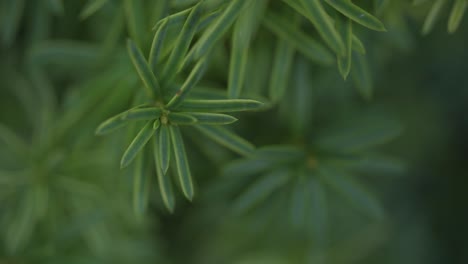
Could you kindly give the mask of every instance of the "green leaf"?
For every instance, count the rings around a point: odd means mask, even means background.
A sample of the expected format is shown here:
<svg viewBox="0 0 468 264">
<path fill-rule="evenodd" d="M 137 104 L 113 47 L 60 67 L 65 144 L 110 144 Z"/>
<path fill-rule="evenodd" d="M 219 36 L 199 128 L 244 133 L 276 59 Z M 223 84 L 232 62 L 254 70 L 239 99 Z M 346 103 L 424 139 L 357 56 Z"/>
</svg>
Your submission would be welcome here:
<svg viewBox="0 0 468 264">
<path fill-rule="evenodd" d="M 333 21 L 326 12 L 320 1 L 320 0 L 299 0 L 303 7 L 303 11 L 306 15 L 306 16 L 312 23 L 314 25 L 321 36 L 336 53 L 342 56 L 346 53 L 346 50 L 343 41 L 335 29 L 333 25 Z M 294 2 L 292 0 L 288 0 L 287 3 L 291 6 L 290 2 Z"/>
<path fill-rule="evenodd" d="M 159 109 L 155 108 L 139 109 L 148 105 L 146 104 L 142 104 L 128 110 L 114 116 L 106 120 L 99 125 L 95 132 L 98 135 L 103 135 L 115 131 L 115 130 L 124 126 L 128 123 L 128 120 L 145 120 L 158 118 L 162 112 Z M 138 111 L 143 109 L 143 112 Z"/>
<path fill-rule="evenodd" d="M 343 78 L 346 80 L 349 74 L 351 69 L 352 53 L 352 21 L 349 19 L 345 19 L 345 21 L 340 20 L 342 19 L 337 19 L 336 22 L 337 27 L 340 32 L 342 32 L 342 36 L 345 41 L 346 51 L 347 49 L 346 55 L 347 56 L 343 57 L 338 56 L 337 58 L 339 71 Z"/>
<path fill-rule="evenodd" d="M 240 14 L 234 26 L 232 40 L 228 80 L 228 98 L 239 98 L 245 82 L 245 74 L 247 67 L 249 48 L 250 41 L 258 26 L 266 6 L 266 0 L 260 0 L 258 1 L 250 1 L 244 8 L 245 11 Z"/>
<path fill-rule="evenodd" d="M 176 168 L 180 183 L 185 197 L 191 201 L 194 195 L 194 190 L 189 165 L 186 154 L 183 140 L 181 135 L 180 130 L 177 126 L 169 126 L 169 130 L 171 137 L 174 154 L 176 164 Z"/>
<path fill-rule="evenodd" d="M 167 209 L 172 213 L 174 210 L 175 204 L 175 200 L 171 181 L 170 177 L 167 173 L 168 168 L 169 168 L 171 152 L 171 143 L 169 127 L 166 125 L 161 125 L 158 137 L 155 137 L 154 143 L 154 147 L 155 167 L 157 174 L 160 191 L 162 199 Z"/>
<path fill-rule="evenodd" d="M 192 11 L 193 7 L 191 7 L 174 14 L 167 16 L 164 18 L 158 21 L 153 28 L 153 30 L 154 30 L 158 29 L 161 25 L 163 23 L 168 22 L 167 25 L 169 27 L 177 27 L 182 26 L 182 25 L 187 18 L 191 11 Z M 203 30 L 209 25 L 216 19 L 218 18 L 221 13 L 222 9 L 218 9 L 206 15 L 204 15 L 198 25 L 196 32 L 199 32 Z"/>
<path fill-rule="evenodd" d="M 238 31 L 242 32 L 243 28 L 240 28 L 237 26 L 234 31 L 232 42 L 231 56 L 229 62 L 228 88 L 228 98 L 239 98 L 244 85 L 246 67 L 248 59 L 248 44 L 242 43 L 244 41 L 239 37 L 240 33 L 236 32 Z"/>
<path fill-rule="evenodd" d="M 183 64 L 183 60 L 185 56 L 197 29 L 197 25 L 200 19 L 201 7 L 201 1 L 192 9 L 184 25 L 180 34 L 176 41 L 173 49 L 168 60 L 165 64 L 164 69 L 162 75 L 162 83 L 167 84 L 171 82 L 175 76 L 182 68 Z"/>
<path fill-rule="evenodd" d="M 291 99 L 289 105 L 283 105 L 285 111 L 287 111 L 287 119 L 289 126 L 289 130 L 293 133 L 294 137 L 303 137 L 306 132 L 306 128 L 310 121 L 311 116 L 312 116 L 316 99 L 315 92 L 315 87 L 311 86 L 312 81 L 310 72 L 312 71 L 311 65 L 304 57 L 298 57 L 296 60 L 291 84 L 289 94 Z"/>
<path fill-rule="evenodd" d="M 435 23 L 439 17 L 441 11 L 443 7 L 446 2 L 446 0 L 435 0 L 424 22 L 422 33 L 424 35 L 428 34 L 432 29 L 434 27 Z"/>
<path fill-rule="evenodd" d="M 192 49 L 187 57 L 185 64 L 191 61 L 195 61 L 206 55 L 208 51 L 210 51 L 216 43 L 223 35 L 226 30 L 231 26 L 236 18 L 242 10 L 244 5 L 247 1 L 241 0 L 232 0 L 228 5 L 225 10 L 219 18 L 209 27 L 205 30 L 203 34 Z"/>
<path fill-rule="evenodd" d="M 317 136 L 316 143 L 319 148 L 329 151 L 337 151 L 347 153 L 352 152 L 356 152 L 371 148 L 388 142 L 402 133 L 402 125 L 396 120 L 384 114 L 373 113 L 373 114 L 364 115 L 357 117 L 350 117 L 345 121 L 339 124 L 334 125 L 323 131 Z"/>
<path fill-rule="evenodd" d="M 302 32 L 296 25 L 288 21 L 289 20 L 278 15 L 272 13 L 268 13 L 264 18 L 263 23 L 266 27 L 280 38 L 280 39 L 285 41 L 291 45 L 308 58 L 315 62 L 319 63 L 323 65 L 329 65 L 333 63 L 334 59 L 332 54 L 321 44 L 315 40 L 311 37 Z"/>
<path fill-rule="evenodd" d="M 373 83 L 372 76 L 366 57 L 365 57 L 354 52 L 352 56 L 353 56 L 353 68 L 351 72 L 352 77 L 355 87 L 363 99 L 367 100 L 371 100 L 373 93 Z"/>
<path fill-rule="evenodd" d="M 291 192 L 289 208 L 289 215 L 292 226 L 297 229 L 301 228 L 306 225 L 307 221 L 306 217 L 310 207 L 311 200 L 308 199 L 308 185 L 306 181 L 306 176 L 304 170 L 300 170 L 299 175 L 296 175 L 297 179 L 295 181 L 292 185 Z"/>
<path fill-rule="evenodd" d="M 148 173 L 145 169 L 145 162 L 144 155 L 141 154 L 136 157 L 135 166 L 133 174 L 133 207 L 136 215 L 140 217 L 145 214 L 148 206 L 150 194 L 151 178 Z"/>
<path fill-rule="evenodd" d="M 233 123 L 237 121 L 238 119 L 232 116 L 224 114 L 207 113 L 189 112 L 185 112 L 185 114 L 187 114 L 196 118 L 197 122 L 197 124 L 201 124 L 220 125 L 224 125 Z"/>
<path fill-rule="evenodd" d="M 177 110 L 191 112 L 189 111 L 200 112 L 235 112 L 253 110 L 257 110 L 263 107 L 263 103 L 254 100 L 244 99 L 237 99 L 215 100 L 208 100 L 186 99 Z"/>
<path fill-rule="evenodd" d="M 197 121 L 198 120 L 194 117 L 190 115 L 183 113 L 182 113 L 173 112 L 169 113 L 168 117 L 171 124 L 184 125 L 188 125 L 195 124 Z"/>
<path fill-rule="evenodd" d="M 23 13 L 25 5 L 25 0 L 11 0 L 3 4 L 5 7 L 5 11 L 2 12 L 3 17 L 2 18 L 2 33 L 1 31 L 3 43 L 7 46 L 11 45 L 13 43 L 17 33 L 20 27 L 21 20 Z"/>
<path fill-rule="evenodd" d="M 384 213 L 382 208 L 376 198 L 372 195 L 353 179 L 350 175 L 346 175 L 339 171 L 330 167 L 326 167 L 322 166 L 319 171 L 320 175 L 320 179 L 341 195 L 342 195 L 345 200 L 358 209 L 362 211 L 369 216 L 377 219 L 382 218 Z"/>
<path fill-rule="evenodd" d="M 155 130 L 156 131 L 159 127 L 161 124 L 160 119 L 156 119 L 153 123 L 153 130 Z"/>
<path fill-rule="evenodd" d="M 294 47 L 285 40 L 282 39 L 277 41 L 276 46 L 274 57 L 273 65 L 269 87 L 269 94 L 272 101 L 277 102 L 282 99 L 285 93 L 287 86 L 289 82 L 294 56 Z"/>
<path fill-rule="evenodd" d="M 163 169 L 159 159 L 157 157 L 155 162 L 156 166 L 156 169 L 161 196 L 162 199 L 164 204 L 169 211 L 169 212 L 173 213 L 174 212 L 175 204 L 175 199 L 173 191 L 172 183 L 171 182 L 170 175 L 163 172 Z"/>
<path fill-rule="evenodd" d="M 354 4 L 349 0 L 325 0 L 328 4 L 347 17 L 360 24 L 370 29 L 378 31 L 387 31 L 381 21 L 376 18 L 358 6 Z"/>
<path fill-rule="evenodd" d="M 307 194 L 308 198 L 311 202 L 310 208 L 309 210 L 311 223 L 308 223 L 311 225 L 313 236 L 316 237 L 317 241 L 318 250 L 323 250 L 324 244 L 327 239 L 327 229 L 328 223 L 327 202 L 325 189 L 323 184 L 317 179 L 316 175 L 308 175 L 309 177 L 308 183 L 305 184 L 308 195 Z"/>
<path fill-rule="evenodd" d="M 88 0 L 88 1 L 80 13 L 79 17 L 83 20 L 87 18 L 92 15 L 103 7 L 108 1 L 109 0 Z"/>
<path fill-rule="evenodd" d="M 160 26 L 156 32 L 154 36 L 149 56 L 148 60 L 149 62 L 150 68 L 157 77 L 158 75 L 159 70 L 157 67 L 158 62 L 161 58 L 161 52 L 163 45 L 164 40 L 167 32 L 168 26 L 167 27 L 168 21 L 169 20 L 164 20 L 164 21 Z"/>
<path fill-rule="evenodd" d="M 352 38 L 352 46 L 353 50 L 357 51 L 358 52 L 363 55 L 366 54 L 366 51 L 364 46 L 360 39 L 357 36 L 353 35 Z"/>
<path fill-rule="evenodd" d="M 159 84 L 156 78 L 150 68 L 142 53 L 132 40 L 128 39 L 127 42 L 127 46 L 129 54 L 133 64 L 135 67 L 140 77 L 144 84 L 147 94 L 154 99 L 160 98 L 161 94 Z"/>
<path fill-rule="evenodd" d="M 407 168 L 406 164 L 400 160 L 390 157 L 377 154 L 371 153 L 357 156 L 353 155 L 352 157 L 346 158 L 342 158 L 335 160 L 329 161 L 330 165 L 348 170 L 350 170 L 371 175 L 381 176 L 382 174 L 389 175 L 403 175 Z"/>
<path fill-rule="evenodd" d="M 126 18 L 127 25 L 129 34 L 132 39 L 134 39 L 138 46 L 142 46 L 143 44 L 145 33 L 144 31 L 146 27 L 144 9 L 143 2 L 136 0 L 123 0 L 124 7 Z"/>
<path fill-rule="evenodd" d="M 208 137 L 220 144 L 234 151 L 235 152 L 245 156 L 252 154 L 255 148 L 252 144 L 228 130 L 222 127 L 217 126 L 201 125 L 195 125 L 197 129 Z"/>
<path fill-rule="evenodd" d="M 186 9 L 176 13 L 170 15 L 160 20 L 153 26 L 153 30 L 159 29 L 162 25 L 163 23 L 167 23 L 167 26 L 170 27 L 175 25 L 182 24 L 187 18 L 191 11 L 192 11 L 193 7 Z"/>
<path fill-rule="evenodd" d="M 156 119 L 160 117 L 162 112 L 160 108 L 152 107 L 150 108 L 146 108 L 132 109 L 125 112 L 122 118 L 125 120 L 152 120 Z"/>
<path fill-rule="evenodd" d="M 199 85 L 196 87 L 197 88 L 192 90 L 188 96 L 191 99 L 227 99 L 226 94 L 226 93 L 222 88 L 208 87 L 204 87 Z"/>
<path fill-rule="evenodd" d="M 241 194 L 233 203 L 233 208 L 234 212 L 239 213 L 244 213 L 268 198 L 274 191 L 278 189 L 286 183 L 289 179 L 290 175 L 289 171 L 285 170 L 278 170 L 264 175 L 258 180 L 249 186 L 246 191 Z"/>
<path fill-rule="evenodd" d="M 205 57 L 200 60 L 193 69 L 188 77 L 184 83 L 181 87 L 170 100 L 167 104 L 166 107 L 170 109 L 174 109 L 178 107 L 184 100 L 187 95 L 194 86 L 199 82 L 203 75 L 206 69 L 207 65 L 207 58 Z"/>
<path fill-rule="evenodd" d="M 122 169 L 123 168 L 127 167 L 133 160 L 136 156 L 143 148 L 153 135 L 154 134 L 153 123 L 152 121 L 149 121 L 139 132 L 127 149 L 122 157 L 120 165 Z"/>
<path fill-rule="evenodd" d="M 449 19 L 448 26 L 448 32 L 450 33 L 454 33 L 457 29 L 462 19 L 466 9 L 468 2 L 467 0 L 456 0 L 455 3 L 452 8 Z"/>
<path fill-rule="evenodd" d="M 246 159 L 242 159 L 234 161 L 230 163 L 223 167 L 222 175 L 226 178 L 236 178 L 242 176 L 248 177 L 257 174 L 265 172 L 274 168 L 276 161 L 263 159 L 248 158 Z"/>
<path fill-rule="evenodd" d="M 170 135 L 168 126 L 164 124 L 160 126 L 158 138 L 157 143 L 157 151 L 155 148 L 155 154 L 157 161 L 158 159 L 158 164 L 160 164 L 163 174 L 166 174 L 168 170 L 170 163 L 171 150 L 170 152 L 171 142 Z"/>
<path fill-rule="evenodd" d="M 126 112 L 119 114 L 110 118 L 103 122 L 99 125 L 95 132 L 96 135 L 103 135 L 114 131 L 126 125 L 127 124 L 127 120 L 123 119 L 123 118 L 126 113 Z"/>
<path fill-rule="evenodd" d="M 285 162 L 301 162 L 305 159 L 305 155 L 304 151 L 295 146 L 285 145 L 272 145 L 257 149 L 254 156 L 257 159 L 275 161 L 276 163 Z"/>
</svg>

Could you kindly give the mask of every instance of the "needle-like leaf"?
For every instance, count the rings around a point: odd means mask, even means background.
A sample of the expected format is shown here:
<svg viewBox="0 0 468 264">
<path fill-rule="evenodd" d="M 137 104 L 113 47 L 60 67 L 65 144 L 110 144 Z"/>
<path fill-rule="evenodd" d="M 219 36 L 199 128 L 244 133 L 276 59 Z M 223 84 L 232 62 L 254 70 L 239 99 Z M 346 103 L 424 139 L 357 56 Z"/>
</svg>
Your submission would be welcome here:
<svg viewBox="0 0 468 264">
<path fill-rule="evenodd" d="M 353 35 L 352 40 L 352 46 L 353 50 L 354 50 L 358 52 L 363 55 L 366 54 L 366 51 L 364 46 L 360 39 L 355 35 Z"/>
<path fill-rule="evenodd" d="M 374 196 L 373 196 L 353 179 L 351 175 L 346 175 L 339 171 L 331 167 L 325 166 L 327 167 L 321 166 L 319 173 L 321 177 L 319 178 L 345 198 L 347 202 L 351 203 L 352 205 L 361 210 L 365 213 L 371 217 L 377 218 L 381 218 L 383 215 L 383 210 L 379 203 Z"/>
<path fill-rule="evenodd" d="M 282 39 L 277 42 L 274 56 L 273 67 L 269 87 L 269 94 L 272 101 L 277 102 L 282 98 L 285 93 L 290 76 L 292 68 L 292 64 L 294 57 L 294 50 L 293 46 L 286 41 Z"/>
<path fill-rule="evenodd" d="M 382 114 L 379 115 L 375 114 L 359 116 L 355 118 L 351 117 L 345 122 L 330 127 L 320 133 L 317 137 L 317 146 L 328 151 L 336 151 L 344 153 L 353 153 L 377 146 L 386 143 L 399 135 L 402 131 L 402 126 L 398 121 L 386 115 Z"/>
<path fill-rule="evenodd" d="M 246 67 L 248 59 L 249 47 L 250 41 L 258 26 L 267 2 L 264 0 L 259 0 L 257 1 L 250 1 L 244 8 L 245 11 L 240 14 L 239 17 L 234 25 L 232 40 L 232 46 L 230 60 L 228 80 L 228 98 L 239 98 L 244 85 Z"/>
<path fill-rule="evenodd" d="M 258 174 L 263 173 L 269 170 L 272 170 L 276 164 L 275 161 L 263 159 L 257 159 L 248 157 L 250 158 L 241 159 L 230 163 L 223 167 L 223 171 L 222 175 L 226 178 L 235 178 L 240 176 L 240 175 L 248 177 Z"/>
<path fill-rule="evenodd" d="M 152 121 L 149 121 L 139 132 L 127 149 L 122 157 L 120 165 L 122 169 L 123 168 L 127 167 L 133 160 L 136 156 L 143 148 L 153 135 L 154 134 L 153 123 Z"/>
<path fill-rule="evenodd" d="M 181 105 L 178 110 L 182 111 L 205 112 L 235 112 L 253 110 L 257 110 L 263 107 L 263 103 L 254 100 L 246 99 L 207 100 L 187 99 Z"/>
<path fill-rule="evenodd" d="M 356 171 L 358 173 L 365 173 L 371 175 L 376 175 L 381 176 L 382 174 L 387 175 L 403 175 L 407 168 L 407 164 L 401 160 L 391 157 L 384 155 L 377 154 L 373 153 L 369 153 L 363 154 L 357 156 L 353 155 L 350 157 L 342 158 L 335 160 L 327 161 L 333 166 L 342 168 L 346 170 Z"/>
<path fill-rule="evenodd" d="M 325 190 L 325 186 L 319 181 L 315 175 L 309 175 L 309 180 L 306 186 L 308 199 L 311 201 L 310 210 L 310 217 L 312 229 L 314 236 L 321 240 L 325 240 L 327 233 L 328 218 L 327 207 L 327 203 Z"/>
<path fill-rule="evenodd" d="M 289 171 L 285 170 L 279 170 L 271 172 L 265 175 L 260 179 L 255 182 L 243 193 L 234 201 L 233 208 L 234 212 L 239 213 L 243 213 L 247 211 L 260 203 L 266 199 L 271 194 L 287 182 L 290 176 Z"/>
<path fill-rule="evenodd" d="M 198 120 L 194 117 L 190 115 L 184 113 L 171 112 L 168 116 L 171 124 L 184 125 L 188 125 L 195 124 L 197 121 Z"/>
<path fill-rule="evenodd" d="M 386 31 L 384 25 L 376 18 L 358 6 L 354 4 L 349 0 L 325 0 L 328 4 L 347 17 L 360 24 L 370 29 L 378 31 Z"/>
<path fill-rule="evenodd" d="M 466 9 L 468 5 L 468 1 L 466 0 L 456 0 L 452 8 L 449 19 L 448 26 L 448 32 L 450 33 L 454 33 L 457 29 L 462 19 Z"/>
<path fill-rule="evenodd" d="M 126 18 L 127 26 L 129 33 L 131 38 L 134 39 L 138 46 L 140 46 L 143 44 L 144 38 L 145 21 L 145 13 L 144 6 L 142 1 L 128 0 L 123 0 L 123 4 Z"/>
<path fill-rule="evenodd" d="M 332 19 L 329 16 L 322 5 L 320 0 L 300 0 L 300 2 L 304 8 L 304 12 L 306 13 L 308 18 L 316 28 L 321 36 L 330 46 L 336 53 L 342 56 L 346 53 L 346 50 L 343 41 L 338 33 L 334 28 Z M 289 0 L 286 3 L 294 2 L 295 1 Z"/>
<path fill-rule="evenodd" d="M 307 221 L 306 217 L 310 207 L 311 200 L 307 197 L 309 192 L 308 187 L 309 187 L 306 181 L 306 176 L 304 170 L 301 170 L 296 177 L 298 178 L 293 184 L 291 191 L 289 210 L 291 223 L 293 227 L 298 228 L 298 229 L 304 226 Z"/>
<path fill-rule="evenodd" d="M 224 125 L 229 124 L 236 122 L 238 120 L 234 117 L 229 115 L 224 114 L 208 113 L 191 112 L 187 112 L 185 113 L 196 118 L 196 123 L 199 124 Z"/>
<path fill-rule="evenodd" d="M 213 140 L 222 145 L 234 151 L 235 152 L 245 156 L 252 154 L 255 148 L 252 144 L 228 130 L 224 128 L 219 126 L 201 125 L 197 125 L 196 128 L 201 132 Z"/>
<path fill-rule="evenodd" d="M 182 68 L 182 63 L 196 31 L 198 23 L 200 19 L 201 7 L 201 1 L 192 9 L 184 25 L 180 34 L 176 41 L 175 45 L 167 62 L 164 67 L 162 74 L 162 83 L 167 84 L 171 82 L 175 76 Z"/>
<path fill-rule="evenodd" d="M 311 37 L 302 32 L 299 28 L 287 20 L 278 15 L 274 14 L 270 12 L 264 17 L 263 24 L 271 31 L 283 40 L 287 42 L 308 58 L 323 65 L 329 65 L 333 63 L 334 59 L 332 54 L 321 44 L 315 40 Z"/>
<path fill-rule="evenodd" d="M 170 175 L 163 172 L 162 166 L 159 161 L 157 157 L 156 159 L 156 169 L 161 197 L 166 207 L 171 213 L 174 211 L 175 205 L 175 199 L 173 191 L 172 183 L 171 182 Z"/>
<path fill-rule="evenodd" d="M 9 45 L 13 42 L 18 30 L 20 27 L 21 19 L 25 5 L 26 0 L 17 0 L 13 1 L 5 1 L 1 7 L 5 7 L 5 11 L 1 13 L 3 14 L 2 21 L 2 32 L 0 33 L 4 44 Z"/>
<path fill-rule="evenodd" d="M 104 6 L 108 1 L 109 0 L 88 0 L 88 1 L 84 7 L 81 11 L 79 16 L 80 18 L 80 19 L 84 20 L 95 13 L 96 12 Z"/>
<path fill-rule="evenodd" d="M 226 8 L 220 17 L 209 27 L 206 30 L 199 40 L 197 42 L 187 57 L 188 61 L 183 64 L 186 64 L 191 61 L 195 61 L 206 55 L 206 54 L 216 43 L 222 36 L 227 29 L 231 26 L 238 15 L 239 15 L 243 8 L 243 5 L 249 1 L 241 0 L 232 0 Z"/>
<path fill-rule="evenodd" d="M 185 149 L 184 143 L 181 135 L 179 127 L 175 126 L 169 126 L 169 130 L 171 137 L 171 141 L 173 148 L 174 153 L 174 157 L 176 164 L 176 168 L 179 179 L 181 186 L 184 195 L 187 199 L 192 200 L 194 195 L 193 185 L 189 165 L 186 154 Z"/>
<path fill-rule="evenodd" d="M 181 24 L 185 21 L 190 13 L 194 7 L 189 7 L 191 8 L 186 9 L 168 16 L 160 20 L 153 26 L 153 30 L 159 29 L 162 25 L 163 23 L 167 23 L 167 25 L 168 27 L 176 25 Z"/>
<path fill-rule="evenodd" d="M 161 115 L 161 109 L 153 107 L 151 108 L 145 108 L 133 109 L 126 112 L 124 114 L 122 118 L 125 120 L 153 120 L 159 118 Z"/>
<path fill-rule="evenodd" d="M 150 193 L 151 182 L 151 178 L 145 170 L 145 162 L 144 155 L 141 154 L 136 157 L 135 166 L 133 174 L 133 207 L 136 215 L 141 217 L 146 211 L 148 205 Z"/>
<path fill-rule="evenodd" d="M 353 51 L 353 68 L 351 72 L 352 77 L 356 88 L 359 94 L 366 100 L 371 100 L 373 92 L 373 84 L 372 75 L 370 71 L 366 57 L 363 56 Z"/>
<path fill-rule="evenodd" d="M 161 167 L 163 174 L 166 174 L 168 170 L 170 164 L 171 150 L 170 151 L 171 146 L 171 142 L 169 130 L 168 126 L 164 124 L 162 124 L 159 130 L 159 134 L 157 140 L 155 140 L 156 144 L 155 155 Z"/>
<path fill-rule="evenodd" d="M 109 133 L 119 128 L 124 126 L 128 123 L 128 119 L 125 119 L 130 111 L 136 110 L 142 107 L 149 106 L 146 104 L 141 104 L 121 113 L 114 116 L 106 120 L 99 125 L 95 132 L 97 135 L 101 135 Z M 137 118 L 132 118 L 135 119 L 139 119 Z"/>
<path fill-rule="evenodd" d="M 148 60 L 149 62 L 150 67 L 153 73 L 157 76 L 160 71 L 157 67 L 158 62 L 161 58 L 161 52 L 163 45 L 164 40 L 167 32 L 168 26 L 167 27 L 168 21 L 169 20 L 165 20 L 160 26 L 156 32 L 154 36 L 149 56 Z"/>
<path fill-rule="evenodd" d="M 144 85 L 149 96 L 154 99 L 160 98 L 161 93 L 158 81 L 157 80 L 150 68 L 142 53 L 132 40 L 129 39 L 127 42 L 127 46 L 130 57 Z"/>
<path fill-rule="evenodd" d="M 165 106 L 170 109 L 174 109 L 178 107 L 184 100 L 184 99 L 193 87 L 199 82 L 205 71 L 207 64 L 207 58 L 205 57 L 200 60 L 193 69 L 188 77 L 182 86 L 171 99 L 167 105 Z"/>
<path fill-rule="evenodd" d="M 352 20 L 347 18 L 343 20 L 341 19 L 336 19 L 336 24 L 338 29 L 342 34 L 342 36 L 345 42 L 346 50 L 346 56 L 342 57 L 341 56 L 337 56 L 338 66 L 339 71 L 343 78 L 346 80 L 349 74 L 351 69 L 352 55 Z"/>
<path fill-rule="evenodd" d="M 273 146 L 268 146 L 257 149 L 254 156 L 256 159 L 265 160 L 275 161 L 276 163 L 287 162 L 301 162 L 305 159 L 305 154 L 303 150 L 299 149 L 298 147 L 287 145 L 271 145 Z"/>
<path fill-rule="evenodd" d="M 126 125 L 128 121 L 123 118 L 126 114 L 126 112 L 124 112 L 110 118 L 101 123 L 95 131 L 96 135 L 103 135 L 109 133 L 118 129 Z"/>
<path fill-rule="evenodd" d="M 155 163 L 155 167 L 158 179 L 159 187 L 162 199 L 167 209 L 172 213 L 174 210 L 175 204 L 175 200 L 170 175 L 166 174 L 169 167 L 171 152 L 170 148 L 172 147 L 171 142 L 169 129 L 167 125 L 162 125 L 159 131 L 157 137 L 155 137 L 153 150 L 154 152 Z"/>
<path fill-rule="evenodd" d="M 446 0 L 435 0 L 424 22 L 423 28 L 422 30 L 422 34 L 426 35 L 427 34 L 431 31 L 435 24 L 435 23 L 439 17 L 441 11 L 443 7 L 446 2 Z"/>
</svg>

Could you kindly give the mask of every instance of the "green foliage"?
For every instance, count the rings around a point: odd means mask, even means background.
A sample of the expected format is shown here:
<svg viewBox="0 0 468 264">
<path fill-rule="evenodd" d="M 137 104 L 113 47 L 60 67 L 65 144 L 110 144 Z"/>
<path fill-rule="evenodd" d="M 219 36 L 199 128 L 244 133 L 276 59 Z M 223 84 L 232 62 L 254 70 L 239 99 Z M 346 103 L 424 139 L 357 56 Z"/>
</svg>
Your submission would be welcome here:
<svg viewBox="0 0 468 264">
<path fill-rule="evenodd" d="M 367 256 L 380 244 L 386 243 L 391 218 L 384 202 L 387 194 L 378 187 L 384 175 L 400 175 L 406 172 L 407 156 L 391 149 L 405 130 L 399 115 L 391 113 L 392 95 L 380 81 L 393 79 L 383 68 L 394 60 L 394 47 L 408 48 L 414 39 L 412 24 L 422 25 L 422 34 L 429 34 L 450 3 L 447 31 L 451 33 L 461 29 L 467 0 L 415 0 L 411 6 L 403 1 L 374 0 L 364 1 L 338 0 L 159 0 L 99 0 L 79 1 L 45 0 L 38 1 L 6 0 L 0 3 L 0 195 L 0 262 L 11 263 L 261 263 L 361 263 L 360 255 Z"/>
</svg>

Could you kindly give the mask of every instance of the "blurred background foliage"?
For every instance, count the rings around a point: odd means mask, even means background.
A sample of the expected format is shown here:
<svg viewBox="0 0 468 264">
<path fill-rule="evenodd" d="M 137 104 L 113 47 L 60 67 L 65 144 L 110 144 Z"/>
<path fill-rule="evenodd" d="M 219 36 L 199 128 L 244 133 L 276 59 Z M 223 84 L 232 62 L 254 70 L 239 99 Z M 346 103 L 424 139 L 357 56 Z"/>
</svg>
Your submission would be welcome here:
<svg viewBox="0 0 468 264">
<path fill-rule="evenodd" d="M 120 157 L 135 133 L 124 130 L 104 137 L 96 137 L 94 131 L 102 121 L 130 107 L 140 97 L 141 83 L 126 50 L 126 39 L 131 38 L 147 55 L 154 33 L 153 28 L 160 19 L 191 7 L 199 1 L 101 0 L 79 1 L 43 0 L 2 0 L 0 7 L 0 263 L 357 263 L 468 263 L 467 212 L 466 204 L 468 131 L 467 22 L 463 17 L 467 1 L 354 1 L 382 22 L 387 32 L 371 31 L 354 23 L 353 32 L 362 42 L 365 53 L 353 42 L 351 78 L 343 79 L 347 74 L 343 65 L 336 67 L 333 45 L 306 19 L 287 5 L 321 3 L 332 17 L 340 22 L 340 15 L 325 1 L 306 0 L 294 1 L 254 1 L 256 13 L 235 10 L 241 1 L 207 0 L 196 41 L 202 39 L 229 5 L 239 16 L 210 45 L 210 64 L 198 88 L 199 96 L 206 95 L 204 88 L 226 97 L 254 98 L 265 103 L 265 110 L 235 115 L 240 120 L 232 126 L 235 132 L 255 145 L 258 149 L 247 155 L 238 155 L 188 129 L 182 128 L 195 186 L 195 197 L 191 203 L 176 194 L 177 206 L 172 214 L 166 209 L 160 194 L 155 172 L 149 168 L 144 188 L 135 188 L 133 167 L 119 170 Z M 143 189 L 150 193 L 146 213 L 137 212 L 132 201 Z M 166 35 L 174 40 L 182 28 L 184 17 Z M 323 46 L 321 57 L 307 49 L 308 45 Z M 167 55 L 173 48 L 170 41 L 162 48 Z"/>
</svg>

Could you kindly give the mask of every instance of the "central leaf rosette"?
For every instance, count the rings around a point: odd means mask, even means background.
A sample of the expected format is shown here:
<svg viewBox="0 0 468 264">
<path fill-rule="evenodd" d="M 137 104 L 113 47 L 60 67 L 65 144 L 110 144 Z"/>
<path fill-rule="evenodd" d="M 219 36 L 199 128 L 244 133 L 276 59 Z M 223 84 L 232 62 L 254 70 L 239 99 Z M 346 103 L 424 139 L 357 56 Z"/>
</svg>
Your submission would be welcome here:
<svg viewBox="0 0 468 264">
<path fill-rule="evenodd" d="M 171 180 L 168 174 L 171 158 L 174 158 L 175 169 L 183 194 L 187 199 L 192 200 L 194 195 L 193 183 L 184 143 L 179 126 L 192 126 L 215 141 L 242 155 L 247 155 L 253 152 L 255 146 L 221 126 L 234 123 L 238 119 L 225 113 L 259 109 L 263 107 L 263 103 L 254 100 L 246 99 L 198 99 L 190 98 L 190 92 L 194 90 L 208 67 L 209 58 L 206 54 L 213 42 L 210 36 L 210 30 L 204 33 L 189 53 L 189 46 L 197 30 L 201 14 L 201 2 L 192 8 L 168 58 L 164 60 L 161 52 L 167 31 L 170 24 L 170 16 L 159 23 L 149 55 L 148 60 L 132 40 L 128 40 L 127 45 L 131 60 L 144 86 L 148 102 L 157 102 L 138 105 L 104 121 L 96 130 L 96 134 L 105 134 L 122 127 L 133 121 L 146 121 L 121 158 L 121 168 L 127 167 L 136 159 L 134 183 L 134 200 L 136 208 L 144 209 L 148 199 L 148 190 L 144 187 L 146 175 L 143 171 L 144 158 L 137 158 L 149 141 L 153 139 L 153 158 L 162 198 L 166 206 L 170 211 L 174 210 L 175 202 Z M 192 64 L 195 64 L 182 84 L 178 85 L 174 80 L 182 71 Z M 214 98 L 209 95 L 205 98 Z"/>
</svg>

